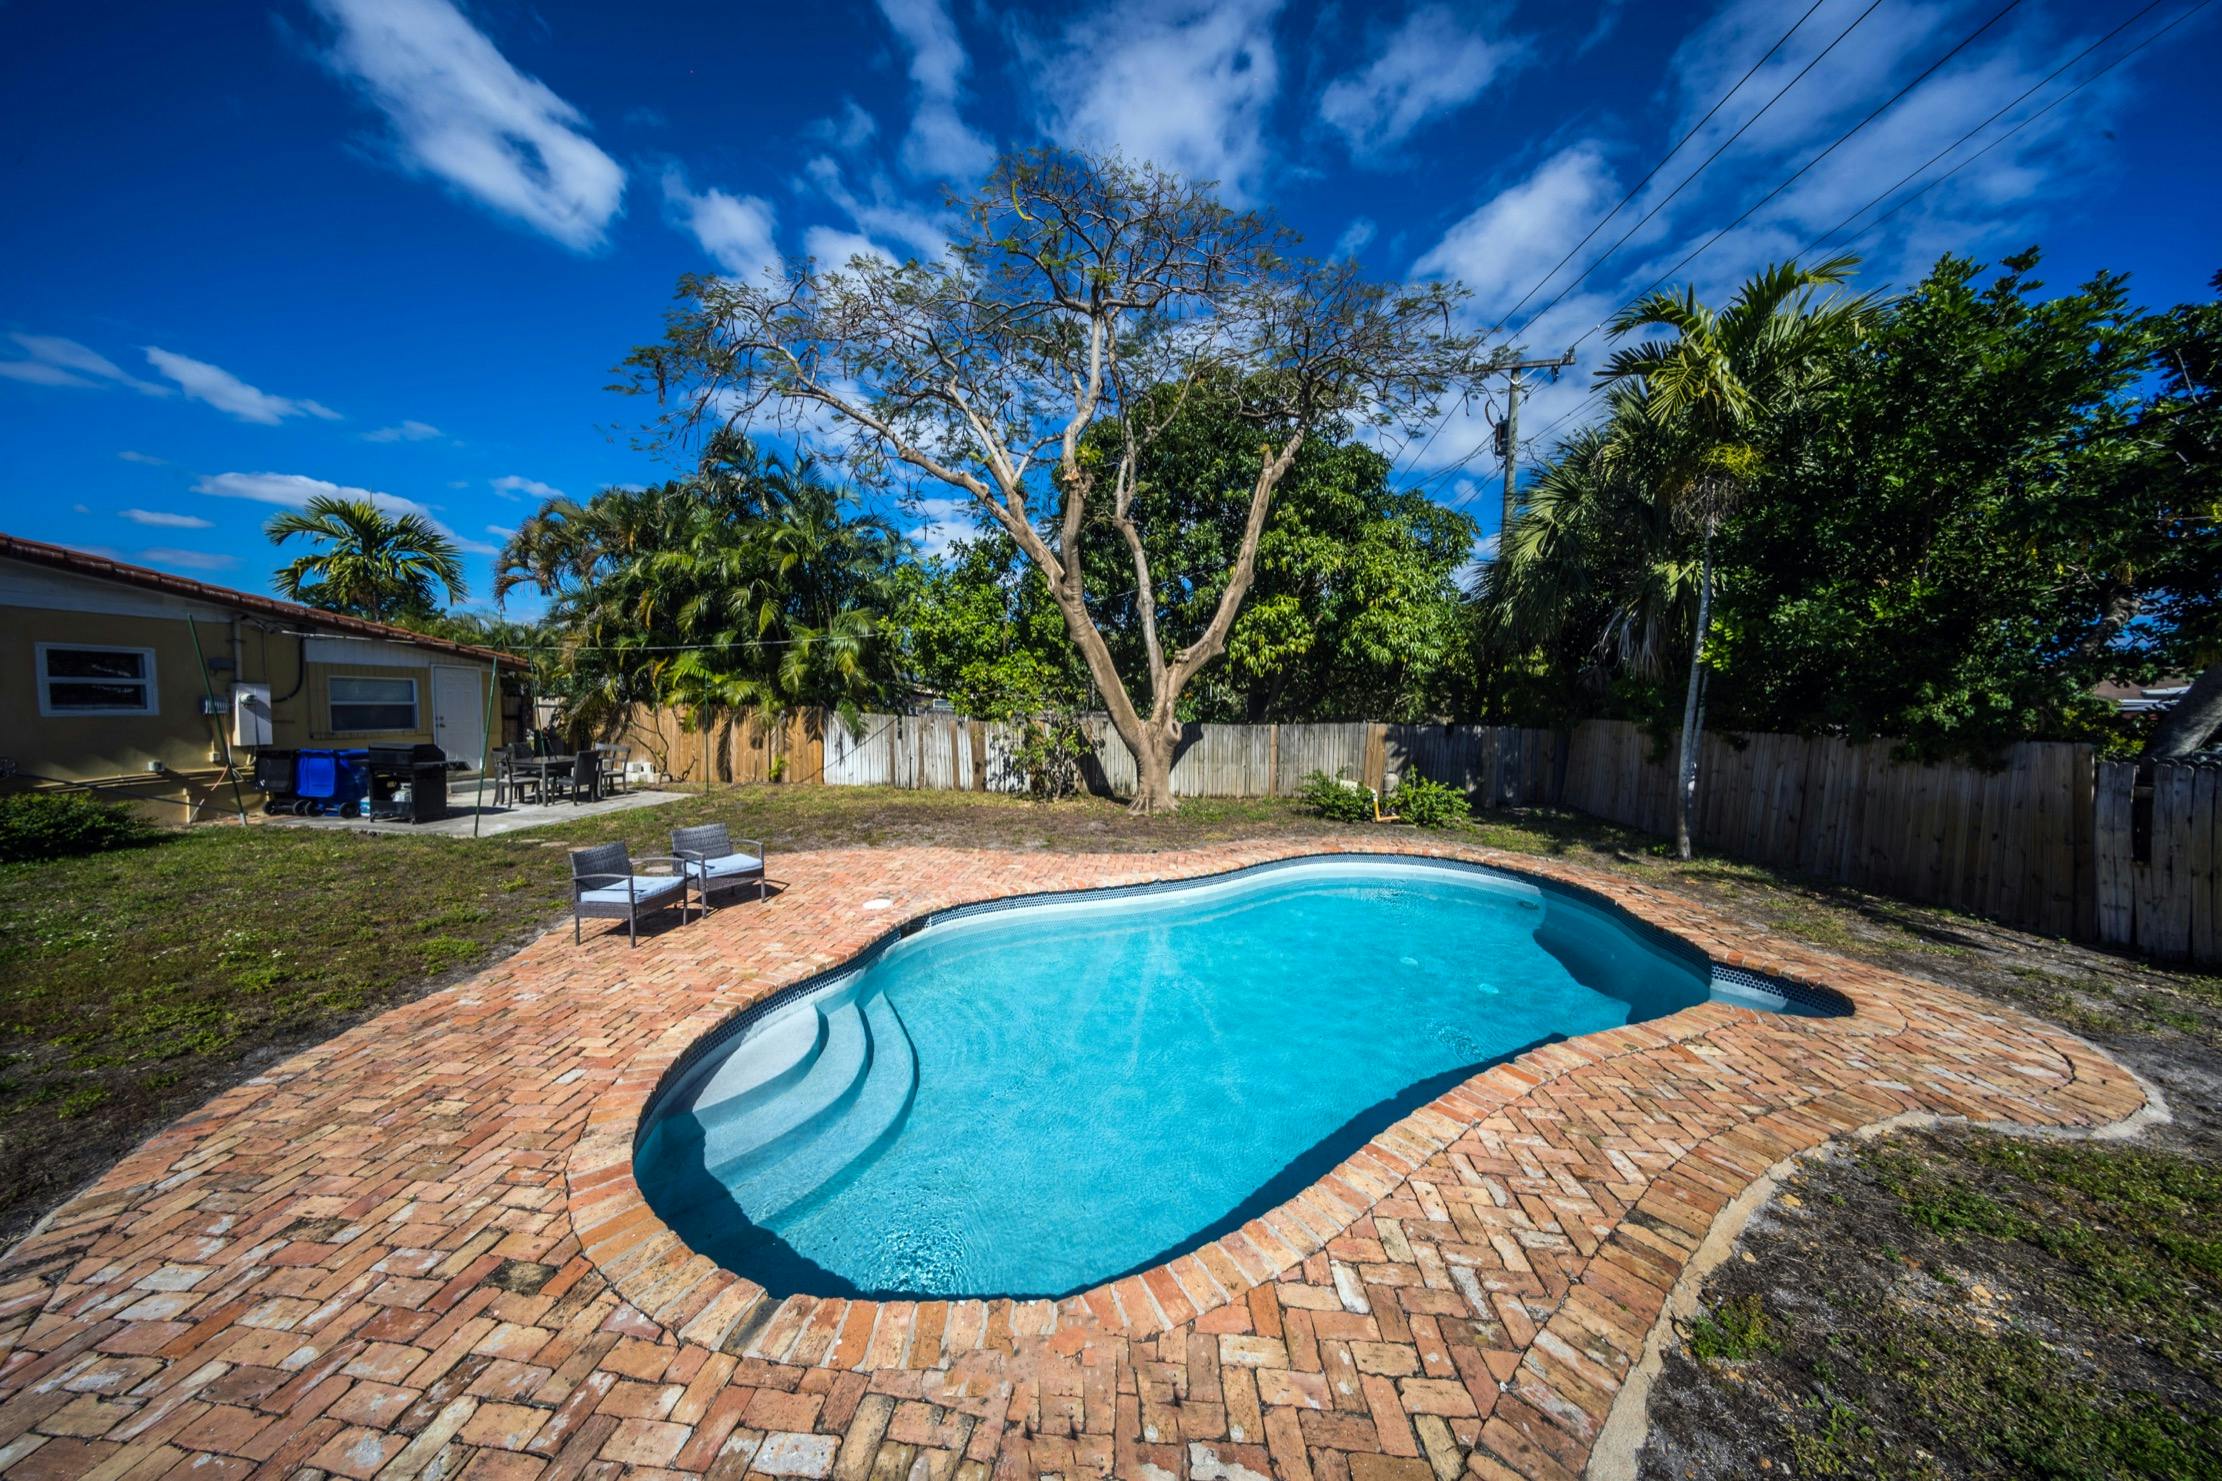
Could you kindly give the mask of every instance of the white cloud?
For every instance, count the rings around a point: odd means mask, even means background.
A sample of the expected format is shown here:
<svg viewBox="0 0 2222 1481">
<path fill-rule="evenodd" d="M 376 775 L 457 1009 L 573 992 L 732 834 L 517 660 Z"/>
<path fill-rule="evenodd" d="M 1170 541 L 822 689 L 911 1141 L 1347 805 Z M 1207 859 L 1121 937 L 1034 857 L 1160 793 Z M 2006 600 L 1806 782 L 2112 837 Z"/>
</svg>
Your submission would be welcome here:
<svg viewBox="0 0 2222 1481">
<path fill-rule="evenodd" d="M 356 486 L 346 486 L 300 474 L 228 472 L 200 477 L 192 487 L 195 492 L 295 508 L 305 507 L 313 497 L 324 496 L 355 500 L 366 500 L 389 513 L 430 516 L 430 509 L 417 501 Z"/>
<path fill-rule="evenodd" d="M 1593 24 L 1571 54 L 1577 60 L 1604 43 L 1615 33 L 1622 17 L 1625 0 L 1603 0 Z"/>
<path fill-rule="evenodd" d="M 515 475 L 506 475 L 492 481 L 491 487 L 501 496 L 513 500 L 523 497 L 545 500 L 557 499 L 565 497 L 564 491 L 544 482 Z"/>
<path fill-rule="evenodd" d="M 690 191 L 683 174 L 675 168 L 666 171 L 662 181 L 665 200 L 675 222 L 690 232 L 724 271 L 756 283 L 783 266 L 774 235 L 776 216 L 773 206 L 757 196 L 735 196 L 713 188 L 697 194 Z"/>
<path fill-rule="evenodd" d="M 122 450 L 117 455 L 119 459 L 131 463 L 149 466 L 166 466 L 166 460 L 155 456 L 132 450 Z"/>
<path fill-rule="evenodd" d="M 833 117 L 819 120 L 805 127 L 804 136 L 845 152 L 855 152 L 871 141 L 877 132 L 877 122 L 869 112 L 851 98 L 844 98 L 841 112 Z"/>
<path fill-rule="evenodd" d="M 289 508 L 304 508 L 313 497 L 323 496 L 354 500 L 366 500 L 389 515 L 413 514 L 422 517 L 468 554 L 498 555 L 498 548 L 479 540 L 463 537 L 436 517 L 428 507 L 412 499 L 356 486 L 346 486 L 301 474 L 230 472 L 202 477 L 192 486 L 195 492 L 221 497 L 242 499 Z"/>
<path fill-rule="evenodd" d="M 880 255 L 893 257 L 897 254 L 877 245 L 889 241 L 898 243 L 928 262 L 940 258 L 948 248 L 949 227 L 943 216 L 904 202 L 884 175 L 874 173 L 868 178 L 869 200 L 848 185 L 841 163 L 823 154 L 809 161 L 796 188 L 816 191 L 848 217 L 857 234 L 873 242 Z M 846 261 L 830 259 L 810 248 L 820 259 L 820 267 Z"/>
<path fill-rule="evenodd" d="M 186 529 L 202 529 L 212 527 L 212 522 L 197 516 L 179 513 L 128 508 L 120 511 L 121 517 L 131 522 L 145 526 Z"/>
<path fill-rule="evenodd" d="M 958 111 L 961 81 L 970 63 L 951 16 L 941 0 L 878 0 L 880 10 L 911 56 L 910 74 L 920 100 L 900 153 L 905 167 L 917 174 L 967 180 L 984 174 L 994 158 L 994 145 L 963 121 Z"/>
<path fill-rule="evenodd" d="M 1547 160 L 1527 178 L 1493 196 L 1452 227 L 1414 263 L 1414 274 L 1458 279 L 1473 291 L 1475 307 L 1495 317 L 1512 306 L 1534 281 L 1538 272 L 1559 260 L 1613 201 L 1615 182 L 1599 148 L 1591 143 L 1570 146 Z M 1577 272 L 1583 264 L 1576 261 L 1566 271 Z"/>
<path fill-rule="evenodd" d="M 272 426 L 290 416 L 305 415 L 326 420 L 340 420 L 340 414 L 312 400 L 289 398 L 266 393 L 217 366 L 149 345 L 143 353 L 158 371 L 176 383 L 189 398 L 202 401 L 243 421 Z"/>
<path fill-rule="evenodd" d="M 171 394 L 169 388 L 133 376 L 102 355 L 77 341 L 57 336 L 43 336 L 13 332 L 8 336 L 28 357 L 20 360 L 0 361 L 0 375 L 28 383 L 84 388 L 100 388 L 105 383 L 123 385 L 147 395 L 164 396 Z"/>
<path fill-rule="evenodd" d="M 378 429 L 364 434 L 364 440 L 378 443 L 411 442 L 437 439 L 442 435 L 440 429 L 428 423 L 411 419 L 406 419 L 397 425 Z"/>
<path fill-rule="evenodd" d="M 490 523 L 484 526 L 484 532 L 506 542 L 517 534 L 515 528 L 502 526 Z"/>
<path fill-rule="evenodd" d="M 187 570 L 208 571 L 221 571 L 236 565 L 236 558 L 232 555 L 168 547 L 156 547 L 143 550 L 139 553 L 140 559 L 151 564 Z"/>
<path fill-rule="evenodd" d="M 1271 30 L 1281 0 L 1149 0 L 1078 20 L 1034 60 L 1033 73 L 1044 80 L 1039 97 L 1045 131 L 1068 147 L 1114 152 L 1200 180 L 1217 180 L 1225 197 L 1239 202 L 1253 194 L 1268 163 L 1264 130 L 1281 78 Z"/>
<path fill-rule="evenodd" d="M 876 257 L 894 261 L 894 255 L 869 238 L 856 233 L 823 226 L 810 228 L 805 234 L 805 250 L 819 272 L 845 269 L 854 257 Z"/>
<path fill-rule="evenodd" d="M 1338 259 L 1353 257 L 1372 242 L 1377 232 L 1376 224 L 1369 218 L 1361 216 L 1353 219 L 1337 239 L 1332 255 Z"/>
<path fill-rule="evenodd" d="M 97 388 L 99 383 L 47 362 L 32 360 L 0 361 L 0 376 L 26 383 L 75 388 Z"/>
<path fill-rule="evenodd" d="M 1320 117 L 1344 136 L 1355 158 L 1371 159 L 1399 144 L 1424 123 L 1467 106 L 1525 47 L 1519 39 L 1493 41 L 1482 34 L 1476 20 L 1463 19 L 1444 5 L 1426 5 L 1412 12 L 1386 39 L 1379 53 L 1365 66 L 1330 83 L 1320 97 Z"/>
<path fill-rule="evenodd" d="M 958 541 L 976 538 L 980 532 L 977 506 L 968 498 L 933 497 L 918 500 L 912 510 L 919 522 L 910 535 L 924 557 L 933 558 L 947 555 Z"/>
<path fill-rule="evenodd" d="M 540 82 L 519 72 L 448 0 L 312 0 L 338 31 L 327 61 L 337 73 L 355 83 L 388 116 L 402 163 L 441 178 L 468 195 L 576 250 L 597 246 L 623 201 L 624 170 L 588 138 L 580 111 Z"/>
</svg>

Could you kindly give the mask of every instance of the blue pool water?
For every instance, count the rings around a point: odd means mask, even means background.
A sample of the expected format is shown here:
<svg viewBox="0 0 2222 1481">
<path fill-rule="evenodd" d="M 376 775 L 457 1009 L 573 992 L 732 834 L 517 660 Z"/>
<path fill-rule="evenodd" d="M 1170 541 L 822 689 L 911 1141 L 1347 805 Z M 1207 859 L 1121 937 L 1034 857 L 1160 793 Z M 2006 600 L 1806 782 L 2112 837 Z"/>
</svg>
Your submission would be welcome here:
<svg viewBox="0 0 2222 1481">
<path fill-rule="evenodd" d="M 929 1296 L 1064 1295 L 1170 1258 L 1296 1194 L 1382 1128 L 1482 1067 L 1540 1043 L 1668 1014 L 1709 996 L 1706 970 L 1605 909 L 1484 870 L 1317 860 L 1156 893 L 1025 906 L 934 924 L 895 944 L 859 971 L 765 1015 L 695 1066 L 657 1100 L 637 1149 L 639 1181 L 652 1206 L 691 1246 L 780 1293 Z"/>
</svg>

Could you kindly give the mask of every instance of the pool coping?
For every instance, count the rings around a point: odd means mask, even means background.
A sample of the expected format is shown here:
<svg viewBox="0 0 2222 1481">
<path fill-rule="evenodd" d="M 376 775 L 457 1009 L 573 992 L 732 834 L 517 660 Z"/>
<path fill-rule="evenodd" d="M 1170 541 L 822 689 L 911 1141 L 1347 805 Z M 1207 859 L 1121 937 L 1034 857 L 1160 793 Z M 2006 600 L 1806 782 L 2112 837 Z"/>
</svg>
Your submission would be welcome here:
<svg viewBox="0 0 2222 1481">
<path fill-rule="evenodd" d="M 1377 1133 L 1310 1186 L 1230 1232 L 1165 1261 L 1065 1297 L 861 1298 L 801 1293 L 774 1298 L 762 1285 L 693 1250 L 652 1208 L 634 1176 L 634 1153 L 655 1101 L 708 1053 L 761 1017 L 866 965 L 893 943 L 941 921 L 1063 900 L 1154 893 L 1320 860 L 1442 863 L 1484 869 L 1569 893 L 1615 913 L 1718 972 L 1788 995 L 1833 1000 L 1834 1016 L 1792 1019 L 1855 1034 L 1887 1033 L 1905 1025 L 1895 1006 L 1855 983 L 1831 980 L 1790 960 L 1767 962 L 1740 951 L 1717 952 L 1685 927 L 1689 903 L 1611 876 L 1484 850 L 1437 846 L 1338 848 L 1294 844 L 1272 858 L 1084 889 L 1013 892 L 926 909 L 900 919 L 852 954 L 796 980 L 770 983 L 704 1029 L 697 1015 L 679 1023 L 629 1065 L 592 1107 L 566 1166 L 569 1211 L 582 1251 L 629 1302 L 682 1340 L 759 1356 L 790 1355 L 807 1323 L 829 1306 L 844 1306 L 838 1332 L 816 1355 L 824 1365 L 846 1366 L 889 1311 L 905 1316 L 933 1304 L 985 1324 L 1024 1311 L 1045 1322 L 1047 1311 L 1086 1312 L 1107 1332 L 1132 1338 L 1164 1332 L 1247 1298 L 1345 1235 L 1414 1170 L 1456 1140 L 1468 1124 L 1577 1066 L 1696 1038 L 1761 1010 L 1710 1000 L 1659 1018 L 1530 1049 L 1479 1073 Z"/>
</svg>

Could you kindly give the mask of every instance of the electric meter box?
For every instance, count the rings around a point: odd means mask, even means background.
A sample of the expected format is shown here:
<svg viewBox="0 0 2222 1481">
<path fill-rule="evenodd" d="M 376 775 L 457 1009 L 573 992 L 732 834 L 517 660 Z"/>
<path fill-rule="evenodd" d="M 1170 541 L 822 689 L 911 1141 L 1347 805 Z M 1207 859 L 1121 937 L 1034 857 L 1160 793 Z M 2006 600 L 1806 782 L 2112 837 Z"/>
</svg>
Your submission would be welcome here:
<svg viewBox="0 0 2222 1481">
<path fill-rule="evenodd" d="M 232 746 L 242 748 L 270 747 L 273 743 L 273 729 L 270 686 L 266 684 L 241 684 L 232 685 Z"/>
</svg>

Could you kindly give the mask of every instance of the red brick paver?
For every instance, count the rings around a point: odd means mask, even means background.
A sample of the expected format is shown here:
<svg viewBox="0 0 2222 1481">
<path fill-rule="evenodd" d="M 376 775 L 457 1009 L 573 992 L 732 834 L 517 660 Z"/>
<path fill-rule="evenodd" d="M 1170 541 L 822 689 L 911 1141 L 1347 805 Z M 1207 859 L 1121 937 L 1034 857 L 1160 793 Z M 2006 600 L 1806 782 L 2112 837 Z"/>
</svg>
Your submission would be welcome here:
<svg viewBox="0 0 2222 1481">
<path fill-rule="evenodd" d="M 1682 898 L 1569 866 L 1399 842 L 1588 886 L 1727 962 L 1831 988 L 1856 1006 L 1846 1019 L 1792 1019 L 1714 1004 L 1536 1051 L 1476 1077 L 1389 1129 L 1298 1198 L 1168 1265 L 1061 1302 L 778 1300 L 687 1250 L 641 1200 L 629 1167 L 633 1128 L 659 1077 L 685 1047 L 738 1009 L 854 954 L 897 921 L 970 899 L 1209 873 L 1317 848 L 1255 843 L 1152 856 L 1041 856 L 927 848 L 786 855 L 784 892 L 626 948 L 622 932 L 574 949 L 563 929 L 467 983 L 382 1016 L 230 1091 L 149 1142 L 0 1261 L 0 1470 L 11 1477 L 440 1476 L 550 1481 L 587 1475 L 874 1476 L 1561 1477 L 1577 1475 L 1683 1264 L 1723 1206 L 1780 1158 L 1909 1110 L 2039 1126 L 2096 1127 L 2144 1104 L 2136 1081 L 2107 1058 L 2021 1014 L 1745 930 Z"/>
</svg>

